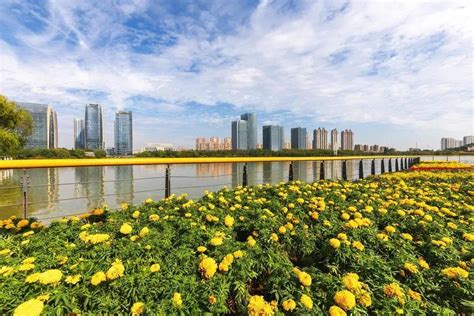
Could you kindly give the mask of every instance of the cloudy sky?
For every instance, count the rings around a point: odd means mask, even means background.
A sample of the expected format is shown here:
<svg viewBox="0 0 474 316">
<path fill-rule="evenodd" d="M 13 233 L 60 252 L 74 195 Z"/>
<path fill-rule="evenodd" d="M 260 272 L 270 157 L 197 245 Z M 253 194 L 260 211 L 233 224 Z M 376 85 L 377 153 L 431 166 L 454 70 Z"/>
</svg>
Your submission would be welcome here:
<svg viewBox="0 0 474 316">
<path fill-rule="evenodd" d="M 2 0 L 0 4 L 0 93 L 16 101 L 50 103 L 58 112 L 60 146 L 73 146 L 72 127 L 73 117 L 83 117 L 85 103 L 99 103 L 105 108 L 106 146 L 113 146 L 113 113 L 119 109 L 133 110 L 134 116 L 134 148 L 149 143 L 163 142 L 192 147 L 196 136 L 230 136 L 230 122 L 245 111 L 256 111 L 260 125 L 267 123 L 283 124 L 287 129 L 301 125 L 311 130 L 320 126 L 328 128 L 353 128 L 356 143 L 389 145 L 402 149 L 410 147 L 439 148 L 442 136 L 458 138 L 473 134 L 473 29 L 469 21 L 473 12 L 472 0 L 428 1 L 406 0 L 395 1 L 281 0 L 198 1 L 192 0 L 96 0 L 70 1 Z"/>
</svg>

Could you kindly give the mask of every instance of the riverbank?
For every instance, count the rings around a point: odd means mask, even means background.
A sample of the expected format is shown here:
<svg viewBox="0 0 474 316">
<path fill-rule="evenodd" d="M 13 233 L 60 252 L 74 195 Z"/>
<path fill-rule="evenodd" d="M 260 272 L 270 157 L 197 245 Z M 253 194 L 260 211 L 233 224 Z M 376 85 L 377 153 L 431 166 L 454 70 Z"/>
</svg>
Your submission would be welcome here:
<svg viewBox="0 0 474 316">
<path fill-rule="evenodd" d="M 468 308 L 463 300 L 474 293 L 474 286 L 469 274 L 473 266 L 473 238 L 470 228 L 473 209 L 474 175 L 468 172 L 448 173 L 409 172 L 389 174 L 354 182 L 322 181 L 311 184 L 298 182 L 230 189 L 207 194 L 197 201 L 175 196 L 159 201 L 146 200 L 142 205 L 123 205 L 121 210 L 114 212 L 106 208 L 97 209 L 84 216 L 61 220 L 44 229 L 36 222 L 13 219 L 2 222 L 0 246 L 0 312 L 7 314 L 19 309 L 42 310 L 44 314 L 93 313 L 137 314 L 141 312 L 171 314 L 235 313 L 266 314 L 289 311 L 298 314 L 308 313 L 319 315 L 342 310 L 384 314 L 405 313 L 466 313 Z"/>
</svg>

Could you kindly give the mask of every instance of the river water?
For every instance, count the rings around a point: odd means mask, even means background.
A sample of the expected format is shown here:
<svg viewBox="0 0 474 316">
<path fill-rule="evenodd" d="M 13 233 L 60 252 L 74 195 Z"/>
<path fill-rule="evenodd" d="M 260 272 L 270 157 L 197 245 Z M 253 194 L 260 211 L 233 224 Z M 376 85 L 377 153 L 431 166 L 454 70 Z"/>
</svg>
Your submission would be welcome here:
<svg viewBox="0 0 474 316">
<path fill-rule="evenodd" d="M 59 217 L 82 213 L 105 204 L 112 208 L 118 207 L 123 203 L 142 203 L 146 198 L 159 199 L 164 197 L 165 179 L 165 166 L 157 165 L 148 165 L 144 166 L 119 166 L 33 169 L 27 171 L 29 185 L 27 197 L 28 205 L 28 214 L 46 222 Z M 178 194 L 187 193 L 190 198 L 199 198 L 206 189 L 214 191 L 226 186 L 231 187 L 242 185 L 243 175 L 243 164 L 232 163 L 171 165 L 171 193 Z M 21 179 L 23 170 L 0 170 L 0 220 L 12 215 L 23 216 Z M 249 185 L 268 183 L 274 184 L 288 180 L 289 162 L 273 162 L 271 163 L 249 163 L 247 169 Z M 312 182 L 320 179 L 320 162 L 294 162 L 294 180 Z M 340 179 L 342 175 L 342 163 L 338 161 L 326 161 L 325 166 L 325 179 Z M 347 177 L 356 180 L 359 176 L 359 161 L 347 161 Z M 474 156 L 449 156 L 448 160 L 474 163 Z M 367 159 L 364 163 L 364 176 L 369 176 L 371 169 L 371 161 Z M 446 156 L 440 157 L 424 156 L 421 160 L 447 160 Z M 376 160 L 375 173 L 380 174 L 380 160 Z M 385 170 L 388 171 L 388 160 L 385 160 Z"/>
</svg>

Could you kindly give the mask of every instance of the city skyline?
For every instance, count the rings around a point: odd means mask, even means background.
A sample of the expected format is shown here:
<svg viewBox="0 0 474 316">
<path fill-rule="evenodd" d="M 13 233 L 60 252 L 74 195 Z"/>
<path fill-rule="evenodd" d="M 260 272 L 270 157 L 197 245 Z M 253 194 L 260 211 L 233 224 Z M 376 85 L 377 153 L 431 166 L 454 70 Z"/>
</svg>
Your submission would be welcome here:
<svg viewBox="0 0 474 316">
<path fill-rule="evenodd" d="M 365 143 L 384 143 L 388 146 L 403 149 L 411 147 L 440 148 L 440 138 L 472 134 L 472 32 L 469 21 L 470 1 L 435 1 L 431 2 L 391 1 L 382 5 L 377 1 L 306 1 L 182 2 L 133 1 L 109 4 L 99 1 L 12 1 L 0 2 L 0 49 L 3 53 L 0 68 L 0 92 L 13 100 L 27 100 L 54 106 L 59 118 L 59 147 L 73 147 L 73 117 L 80 117 L 80 104 L 98 103 L 103 106 L 105 143 L 113 144 L 113 123 L 115 112 L 126 109 L 134 112 L 136 149 L 148 143 L 174 141 L 179 145 L 193 147 L 195 134 L 210 137 L 214 135 L 228 136 L 228 122 L 239 113 L 255 112 L 263 124 L 351 129 L 357 131 L 358 139 Z"/>
</svg>

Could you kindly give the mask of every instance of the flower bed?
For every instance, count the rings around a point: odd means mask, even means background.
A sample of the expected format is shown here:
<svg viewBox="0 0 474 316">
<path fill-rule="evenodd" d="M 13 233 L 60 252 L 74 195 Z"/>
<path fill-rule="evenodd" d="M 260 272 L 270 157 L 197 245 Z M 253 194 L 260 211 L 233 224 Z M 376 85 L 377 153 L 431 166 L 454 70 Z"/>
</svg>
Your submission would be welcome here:
<svg viewBox="0 0 474 316">
<path fill-rule="evenodd" d="M 94 210 L 85 216 L 59 220 L 46 229 L 33 220 L 10 219 L 0 222 L 0 313 L 20 315 L 106 314 L 187 314 L 222 313 L 264 315 L 289 313 L 321 315 L 370 314 L 440 314 L 469 313 L 468 299 L 474 297 L 474 286 L 471 271 L 474 264 L 474 237 L 472 233 L 474 182 L 473 173 L 413 172 L 389 174 L 355 182 L 322 181 L 312 184 L 298 182 L 224 190 L 207 194 L 198 201 L 191 201 L 182 196 L 157 201 L 147 200 L 139 206 L 124 205 L 120 211 L 111 212 L 106 208 Z"/>
<path fill-rule="evenodd" d="M 466 170 L 473 169 L 474 167 L 473 165 L 465 163 L 454 162 L 438 161 L 430 161 L 428 162 L 421 162 L 415 165 L 410 168 L 412 171 L 434 171 L 439 170 L 443 171 Z"/>
</svg>

